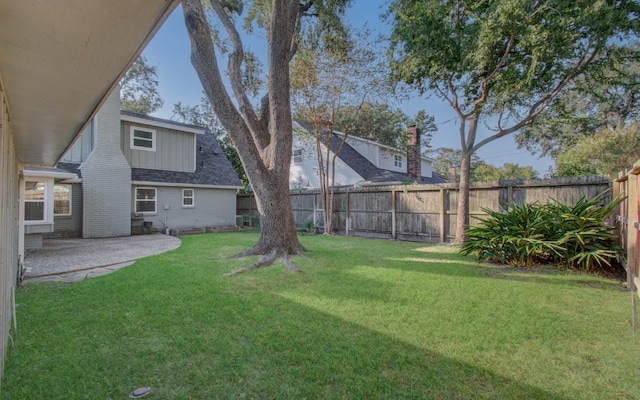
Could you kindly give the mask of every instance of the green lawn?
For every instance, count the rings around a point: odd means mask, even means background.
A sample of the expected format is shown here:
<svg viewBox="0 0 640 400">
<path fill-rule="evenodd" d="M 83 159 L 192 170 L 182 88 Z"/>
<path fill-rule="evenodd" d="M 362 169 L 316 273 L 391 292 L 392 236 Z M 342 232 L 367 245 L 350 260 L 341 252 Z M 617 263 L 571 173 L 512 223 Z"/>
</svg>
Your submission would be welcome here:
<svg viewBox="0 0 640 400">
<path fill-rule="evenodd" d="M 18 331 L 8 351 L 2 390 L 2 399 L 124 399 L 136 387 L 151 386 L 154 391 L 144 399 L 633 399 L 640 397 L 640 342 L 630 329 L 630 297 L 622 282 L 570 272 L 512 270 L 477 264 L 474 259 L 458 255 L 452 247 L 341 237 L 301 236 L 302 243 L 311 251 L 295 261 L 305 274 L 292 274 L 280 264 L 229 278 L 222 275 L 256 260 L 225 258 L 257 242 L 257 233 L 229 233 L 183 237 L 183 245 L 175 251 L 139 260 L 133 265 L 106 276 L 70 284 L 36 284 L 23 286 L 16 292 Z"/>
</svg>

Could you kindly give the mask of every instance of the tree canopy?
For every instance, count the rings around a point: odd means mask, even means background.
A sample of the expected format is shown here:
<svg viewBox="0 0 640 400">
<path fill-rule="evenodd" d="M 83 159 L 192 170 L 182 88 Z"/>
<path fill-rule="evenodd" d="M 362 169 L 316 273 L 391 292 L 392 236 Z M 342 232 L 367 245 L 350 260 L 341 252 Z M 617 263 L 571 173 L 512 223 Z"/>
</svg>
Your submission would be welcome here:
<svg viewBox="0 0 640 400">
<path fill-rule="evenodd" d="M 614 178 L 619 173 L 635 163 L 640 157 L 640 124 L 636 123 L 613 131 L 603 130 L 583 139 L 574 146 L 568 149 L 557 157 L 555 175 L 564 176 L 602 175 Z"/>
<path fill-rule="evenodd" d="M 562 96 L 556 98 L 535 125 L 527 127 L 520 131 L 516 137 L 518 145 L 543 156 L 548 155 L 555 159 L 560 155 L 580 143 L 584 139 L 602 131 L 622 130 L 628 125 L 638 122 L 640 114 L 640 56 L 636 45 L 626 49 L 620 49 L 616 54 L 610 54 L 610 58 L 602 67 L 577 78 L 570 84 L 566 93 Z"/>
<path fill-rule="evenodd" d="M 121 109 L 147 115 L 152 113 L 160 109 L 164 103 L 158 91 L 158 87 L 157 66 L 150 65 L 144 56 L 139 56 L 120 82 L 120 87 Z"/>
<path fill-rule="evenodd" d="M 469 222 L 469 204 L 470 156 L 483 146 L 535 123 L 540 114 L 578 78 L 596 67 L 600 69 L 627 41 L 636 39 L 640 26 L 640 7 L 636 2 L 595 0 L 532 1 L 522 0 L 392 0 L 388 16 L 393 24 L 389 51 L 394 79 L 412 86 L 422 92 L 434 92 L 451 106 L 458 118 L 462 158 L 456 241 L 462 241 Z M 489 135 L 483 138 L 478 135 L 479 124 L 489 127 Z"/>
</svg>

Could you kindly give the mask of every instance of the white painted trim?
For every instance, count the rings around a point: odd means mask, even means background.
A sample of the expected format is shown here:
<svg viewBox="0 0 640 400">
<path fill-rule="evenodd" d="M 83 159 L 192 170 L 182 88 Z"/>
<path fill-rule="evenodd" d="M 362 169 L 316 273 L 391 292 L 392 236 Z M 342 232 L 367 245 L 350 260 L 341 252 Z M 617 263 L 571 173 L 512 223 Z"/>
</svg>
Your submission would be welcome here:
<svg viewBox="0 0 640 400">
<path fill-rule="evenodd" d="M 137 186 L 135 187 L 134 188 L 134 211 L 135 213 L 139 213 L 145 215 L 156 215 L 158 212 L 158 191 L 157 187 L 147 186 Z M 138 211 L 137 208 L 138 199 L 137 196 L 137 190 L 139 189 L 153 189 L 155 194 L 154 197 L 155 206 L 155 210 L 153 211 Z"/>
<path fill-rule="evenodd" d="M 182 191 L 182 208 L 195 208 L 195 188 L 183 188 Z M 184 201 L 185 201 L 186 198 L 190 198 L 193 202 L 189 205 L 185 205 Z M 192 194 L 190 195 L 192 196 L 185 196 L 185 190 L 190 190 Z"/>
<path fill-rule="evenodd" d="M 134 125 L 130 125 L 130 149 L 133 150 L 149 151 L 154 152 L 156 151 L 156 147 L 157 137 L 156 130 L 154 129 L 147 128 Z M 150 142 L 151 140 L 152 147 L 150 148 L 142 146 L 136 146 L 134 143 L 135 140 L 134 131 L 138 131 L 151 133 L 151 137 Z M 140 140 L 147 141 L 150 139 L 145 138 L 136 138 Z"/>
<path fill-rule="evenodd" d="M 38 170 L 30 170 L 25 168 L 22 173 L 25 178 L 41 178 L 50 179 L 48 178 L 57 179 L 76 179 L 78 178 L 77 174 L 73 173 L 56 171 L 56 170 L 47 171 L 42 169 Z"/>
<path fill-rule="evenodd" d="M 155 127 L 159 128 L 163 128 L 175 130 L 197 134 L 205 134 L 207 129 L 201 128 L 197 128 L 185 126 L 177 123 L 175 124 L 167 122 L 162 122 L 143 118 L 126 115 L 121 115 L 120 117 L 121 121 L 127 121 L 133 123 L 146 125 Z"/>
<path fill-rule="evenodd" d="M 140 185 L 162 187 L 183 187 L 188 186 L 194 188 L 222 189 L 231 189 L 235 190 L 245 188 L 242 186 L 211 185 L 201 184 L 191 184 L 185 185 L 185 183 L 166 183 L 162 182 L 142 181 L 132 181 L 132 185 Z"/>
</svg>

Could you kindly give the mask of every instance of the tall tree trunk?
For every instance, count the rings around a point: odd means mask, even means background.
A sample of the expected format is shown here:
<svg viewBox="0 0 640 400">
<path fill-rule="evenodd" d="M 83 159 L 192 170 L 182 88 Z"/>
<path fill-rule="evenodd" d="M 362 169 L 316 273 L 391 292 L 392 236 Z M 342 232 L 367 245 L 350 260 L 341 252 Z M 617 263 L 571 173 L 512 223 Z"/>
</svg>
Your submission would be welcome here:
<svg viewBox="0 0 640 400">
<path fill-rule="evenodd" d="M 470 167 L 471 153 L 463 149 L 461 166 L 458 198 L 457 219 L 455 238 L 455 243 L 462 243 L 464 240 L 464 234 L 469 224 L 469 198 L 470 176 Z"/>
<path fill-rule="evenodd" d="M 290 269 L 298 271 L 287 257 L 305 250 L 297 238 L 289 196 L 289 176 L 292 151 L 292 124 L 289 91 L 290 86 L 289 71 L 290 49 L 297 16 L 297 8 L 288 6 L 296 4 L 273 0 L 270 26 L 268 84 L 268 121 L 262 121 L 256 115 L 242 84 L 242 64 L 244 53 L 240 35 L 234 26 L 225 4 L 218 0 L 211 0 L 210 4 L 227 31 L 233 48 L 228 57 L 227 74 L 234 92 L 236 104 L 231 100 L 221 74 L 214 49 L 213 36 L 200 0 L 182 0 L 185 22 L 191 41 L 191 60 L 214 111 L 231 139 L 254 190 L 259 211 L 261 236 L 257 244 L 238 255 L 264 255 L 263 259 L 248 267 L 231 272 L 233 274 L 272 264 L 276 258 L 281 258 Z"/>
</svg>

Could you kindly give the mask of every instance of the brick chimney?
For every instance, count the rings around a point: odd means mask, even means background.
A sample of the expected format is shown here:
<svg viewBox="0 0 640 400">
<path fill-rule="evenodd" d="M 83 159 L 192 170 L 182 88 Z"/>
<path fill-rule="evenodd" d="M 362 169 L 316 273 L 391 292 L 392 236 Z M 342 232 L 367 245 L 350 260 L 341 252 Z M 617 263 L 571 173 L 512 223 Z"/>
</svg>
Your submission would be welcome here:
<svg viewBox="0 0 640 400">
<path fill-rule="evenodd" d="M 419 130 L 415 124 L 411 124 L 406 130 L 407 136 L 407 173 L 408 177 L 420 180 L 422 179 L 421 170 L 420 138 L 420 134 Z"/>
</svg>

